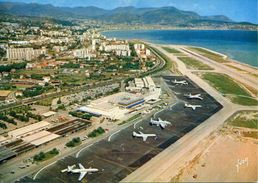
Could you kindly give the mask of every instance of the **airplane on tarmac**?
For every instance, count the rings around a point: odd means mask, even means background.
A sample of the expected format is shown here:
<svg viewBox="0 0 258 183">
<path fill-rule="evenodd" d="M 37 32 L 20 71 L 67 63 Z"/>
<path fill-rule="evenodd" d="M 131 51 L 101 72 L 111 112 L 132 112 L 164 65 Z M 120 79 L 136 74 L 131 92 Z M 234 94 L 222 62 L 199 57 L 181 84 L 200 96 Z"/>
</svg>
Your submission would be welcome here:
<svg viewBox="0 0 258 183">
<path fill-rule="evenodd" d="M 160 126 L 160 127 L 164 129 L 167 125 L 171 125 L 171 122 L 163 120 L 160 118 L 157 119 L 159 120 L 155 120 L 151 118 L 150 123 L 152 125 Z"/>
<path fill-rule="evenodd" d="M 176 78 L 173 82 L 173 79 L 171 82 L 175 84 L 188 85 L 188 82 L 185 80 L 177 81 Z"/>
<path fill-rule="evenodd" d="M 81 181 L 86 174 L 88 173 L 100 171 L 98 169 L 94 168 L 85 169 L 83 165 L 79 163 L 79 168 L 75 168 L 76 166 L 77 165 L 68 166 L 67 169 L 61 170 L 62 173 L 66 172 L 71 173 L 80 173 L 80 175 L 78 179 L 78 181 Z"/>
<path fill-rule="evenodd" d="M 185 107 L 192 108 L 192 110 L 196 110 L 194 109 L 202 107 L 201 105 L 193 105 L 185 103 Z"/>
<path fill-rule="evenodd" d="M 134 130 L 133 132 L 133 137 L 138 137 L 143 138 L 143 141 L 146 141 L 148 137 L 156 137 L 156 134 L 145 134 L 139 131 L 139 133 L 136 133 Z"/>
<path fill-rule="evenodd" d="M 189 99 L 196 99 L 203 100 L 203 97 L 202 99 L 201 94 L 197 94 L 193 95 L 191 93 L 189 94 L 184 95 Z"/>
</svg>

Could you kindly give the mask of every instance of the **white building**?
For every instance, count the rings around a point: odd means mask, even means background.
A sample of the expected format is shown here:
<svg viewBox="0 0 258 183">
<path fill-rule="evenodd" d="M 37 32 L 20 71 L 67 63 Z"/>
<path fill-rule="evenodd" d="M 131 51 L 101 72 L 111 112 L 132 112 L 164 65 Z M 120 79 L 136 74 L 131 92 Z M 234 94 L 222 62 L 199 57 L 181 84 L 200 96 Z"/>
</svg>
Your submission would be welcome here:
<svg viewBox="0 0 258 183">
<path fill-rule="evenodd" d="M 6 57 L 9 59 L 13 60 L 17 60 L 22 59 L 27 60 L 31 61 L 30 60 L 34 59 L 43 54 L 46 54 L 46 49 L 43 48 L 43 49 L 24 48 L 8 48 L 6 52 Z"/>
<path fill-rule="evenodd" d="M 104 42 L 100 47 L 100 49 L 99 47 L 100 51 L 105 50 L 103 51 L 109 52 L 113 52 L 118 56 L 131 56 L 131 52 L 130 48 L 128 44 L 110 44 L 106 45 Z"/>
<path fill-rule="evenodd" d="M 79 58 L 87 58 L 96 57 L 96 55 L 91 53 L 89 50 L 90 49 L 76 49 L 78 50 L 74 50 L 73 53 L 74 57 Z"/>
<path fill-rule="evenodd" d="M 145 49 L 145 45 L 143 44 L 134 44 L 134 49 L 137 50 L 144 50 Z"/>
<path fill-rule="evenodd" d="M 96 115 L 103 116 L 110 119 L 121 119 L 126 118 L 127 114 L 135 107 L 140 105 L 144 103 L 144 101 L 143 96 L 125 92 L 120 92 L 115 94 L 100 98 L 93 101 L 88 105 L 86 106 L 81 107 L 77 110 L 81 111 L 91 113 Z"/>
<path fill-rule="evenodd" d="M 49 126 L 50 128 L 50 123 L 45 121 L 40 121 L 42 122 L 38 122 L 21 128 L 8 132 L 8 134 L 10 137 L 21 138 L 19 137 L 24 137 L 28 135 L 33 134 L 42 130 L 48 129 Z"/>
<path fill-rule="evenodd" d="M 155 89 L 156 87 L 155 83 L 154 82 L 150 76 L 146 76 L 148 77 L 140 78 L 135 78 L 134 81 L 135 86 L 132 86 L 126 87 L 127 90 L 137 92 L 141 91 L 144 88 L 146 88 L 150 90 L 151 91 Z"/>
</svg>

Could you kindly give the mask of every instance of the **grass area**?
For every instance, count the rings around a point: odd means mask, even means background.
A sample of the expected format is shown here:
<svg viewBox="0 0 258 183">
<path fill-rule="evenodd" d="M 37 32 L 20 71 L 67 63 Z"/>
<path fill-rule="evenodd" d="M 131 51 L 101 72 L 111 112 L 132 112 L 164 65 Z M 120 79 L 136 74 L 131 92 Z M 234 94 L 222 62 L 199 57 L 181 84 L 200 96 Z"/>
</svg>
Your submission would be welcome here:
<svg viewBox="0 0 258 183">
<path fill-rule="evenodd" d="M 187 67 L 187 68 L 191 69 L 206 70 L 213 70 L 213 68 L 206 64 L 202 63 L 202 62 L 190 57 L 178 57 Z"/>
<path fill-rule="evenodd" d="M 258 101 L 255 99 L 243 88 L 231 78 L 228 76 L 224 74 L 214 73 L 204 73 L 203 75 L 202 73 L 202 78 L 206 80 L 215 88 L 223 94 L 229 97 L 233 103 L 249 106 L 258 105 Z"/>
<path fill-rule="evenodd" d="M 258 123 L 257 112 L 251 112 L 253 111 L 249 112 L 243 111 L 238 113 L 227 123 L 230 125 L 238 127 L 242 127 L 249 128 L 258 129 Z"/>
<path fill-rule="evenodd" d="M 204 56 L 210 59 L 220 63 L 224 63 L 227 62 L 226 58 L 225 60 L 223 56 L 207 50 L 202 48 L 192 47 L 188 48 L 193 51 L 197 51 Z"/>
<path fill-rule="evenodd" d="M 133 116 L 127 120 L 120 123 L 117 125 L 122 125 L 126 123 L 134 120 L 140 117 L 142 115 L 138 113 L 139 114 L 137 114 Z"/>
<path fill-rule="evenodd" d="M 85 83 L 86 82 L 86 78 L 85 75 L 84 75 L 80 73 L 76 74 L 59 74 L 57 79 L 62 81 L 62 83 L 66 83 L 70 85 L 70 84 L 77 85 L 81 85 Z"/>
<path fill-rule="evenodd" d="M 34 74 L 47 75 L 51 75 L 55 73 L 57 71 L 53 69 L 36 69 L 28 70 L 22 69 L 24 70 L 19 70 L 15 72 L 18 74 L 23 74 L 27 75 L 27 74 L 29 75 Z"/>
<path fill-rule="evenodd" d="M 167 47 L 162 47 L 163 49 L 170 53 L 181 53 L 181 52 L 173 48 Z"/>
<path fill-rule="evenodd" d="M 55 148 L 53 149 L 52 150 L 45 153 L 44 152 L 40 152 L 40 153 L 35 155 L 33 158 L 34 161 L 38 162 L 45 161 L 52 158 L 53 157 L 59 154 L 59 151 Z"/>
<path fill-rule="evenodd" d="M 238 104 L 246 106 L 254 106 L 258 105 L 258 100 L 256 100 L 256 99 L 243 96 L 236 96 L 238 97 L 233 97 L 231 98 L 232 102 Z"/>
<path fill-rule="evenodd" d="M 45 106 L 51 106 L 52 104 L 52 102 L 53 98 L 46 98 L 46 99 L 38 101 L 36 104 L 38 105 Z"/>
</svg>

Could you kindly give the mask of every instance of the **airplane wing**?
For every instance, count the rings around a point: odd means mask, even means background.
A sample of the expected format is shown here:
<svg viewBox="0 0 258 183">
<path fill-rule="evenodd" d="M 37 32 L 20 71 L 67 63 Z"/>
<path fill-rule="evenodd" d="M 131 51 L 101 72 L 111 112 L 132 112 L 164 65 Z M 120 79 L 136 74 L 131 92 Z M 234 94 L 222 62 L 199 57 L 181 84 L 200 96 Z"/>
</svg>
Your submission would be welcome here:
<svg viewBox="0 0 258 183">
<path fill-rule="evenodd" d="M 60 171 L 63 173 L 69 171 L 67 170 L 69 169 L 64 169 Z"/>
<path fill-rule="evenodd" d="M 85 169 L 83 165 L 80 163 L 79 164 L 80 169 Z"/>
<path fill-rule="evenodd" d="M 163 128 L 167 127 L 166 126 L 166 124 L 164 123 L 160 123 L 160 126 Z"/>
<path fill-rule="evenodd" d="M 88 172 L 82 172 L 81 171 L 80 176 L 78 180 L 81 181 L 87 173 Z"/>
<path fill-rule="evenodd" d="M 149 136 L 144 135 L 146 136 L 141 136 L 143 137 L 143 141 L 146 141 L 148 137 Z"/>
</svg>

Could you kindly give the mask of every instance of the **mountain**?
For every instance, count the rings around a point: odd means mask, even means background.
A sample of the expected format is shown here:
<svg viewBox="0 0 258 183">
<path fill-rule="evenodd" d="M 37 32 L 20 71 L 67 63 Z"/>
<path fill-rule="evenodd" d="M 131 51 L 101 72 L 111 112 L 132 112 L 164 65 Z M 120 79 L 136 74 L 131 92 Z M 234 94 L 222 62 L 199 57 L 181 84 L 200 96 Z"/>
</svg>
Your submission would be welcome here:
<svg viewBox="0 0 258 183">
<path fill-rule="evenodd" d="M 48 17 L 56 18 L 60 19 L 75 18 L 91 19 L 105 21 L 111 23 L 143 24 L 154 25 L 184 26 L 201 25 L 218 25 L 223 23 L 226 24 L 236 24 L 232 20 L 227 17 L 222 15 L 208 16 L 201 16 L 195 12 L 187 11 L 183 11 L 173 7 L 149 8 L 136 8 L 131 6 L 127 7 L 121 7 L 110 10 L 107 10 L 91 6 L 92 7 L 76 7 L 72 8 L 68 7 L 56 7 L 49 4 L 45 5 L 34 3 L 26 4 L 28 3 L 22 3 L 0 2 L 0 14 L 23 16 Z"/>
</svg>

